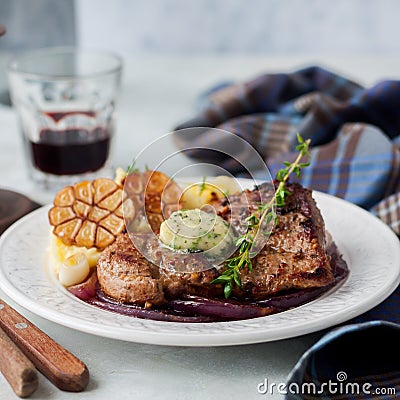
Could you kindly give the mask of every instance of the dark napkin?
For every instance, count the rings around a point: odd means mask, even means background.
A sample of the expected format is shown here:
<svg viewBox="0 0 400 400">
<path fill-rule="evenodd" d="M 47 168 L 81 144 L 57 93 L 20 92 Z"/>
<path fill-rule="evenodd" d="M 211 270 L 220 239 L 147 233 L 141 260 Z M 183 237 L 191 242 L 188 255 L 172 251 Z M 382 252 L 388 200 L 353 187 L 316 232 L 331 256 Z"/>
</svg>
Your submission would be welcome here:
<svg viewBox="0 0 400 400">
<path fill-rule="evenodd" d="M 400 365 L 399 361 L 400 353 L 400 325 L 384 322 L 374 321 L 365 323 L 346 326 L 332 331 L 324 336 L 303 355 L 290 374 L 285 387 L 286 395 L 285 400 L 310 399 L 342 400 L 349 399 L 398 399 L 400 395 Z"/>
<path fill-rule="evenodd" d="M 27 214 L 41 206 L 25 196 L 19 193 L 14 192 L 9 190 L 0 189 L 0 235 L 13 223 L 26 214 Z"/>
</svg>

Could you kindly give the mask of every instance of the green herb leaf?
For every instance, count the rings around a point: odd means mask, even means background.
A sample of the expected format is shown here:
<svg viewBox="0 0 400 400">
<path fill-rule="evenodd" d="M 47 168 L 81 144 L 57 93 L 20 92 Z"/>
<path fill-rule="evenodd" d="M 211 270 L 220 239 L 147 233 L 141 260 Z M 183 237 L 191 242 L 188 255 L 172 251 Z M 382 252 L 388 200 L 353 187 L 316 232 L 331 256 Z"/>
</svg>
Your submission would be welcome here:
<svg viewBox="0 0 400 400">
<path fill-rule="evenodd" d="M 233 275 L 234 281 L 239 288 L 241 288 L 241 280 L 239 272 L 237 269 L 235 269 Z"/>
<path fill-rule="evenodd" d="M 221 274 L 223 275 L 221 275 L 217 278 L 212 281 L 214 283 L 224 283 L 230 281 L 231 281 L 231 277 L 227 275 Z"/>
<path fill-rule="evenodd" d="M 225 298 L 229 298 L 232 292 L 233 288 L 232 282 L 230 281 L 226 283 L 224 289 L 224 294 Z"/>
<path fill-rule="evenodd" d="M 136 161 L 135 159 L 131 164 L 131 165 L 128 166 L 126 170 L 127 175 L 130 175 L 128 174 L 139 172 L 139 169 L 135 167 Z"/>
<path fill-rule="evenodd" d="M 303 142 L 304 144 L 304 140 L 298 131 L 297 135 L 297 139 L 298 143 L 302 144 Z"/>
<path fill-rule="evenodd" d="M 200 194 L 205 190 L 206 186 L 206 176 L 203 176 L 203 178 L 202 182 L 199 186 L 200 190 Z"/>
</svg>

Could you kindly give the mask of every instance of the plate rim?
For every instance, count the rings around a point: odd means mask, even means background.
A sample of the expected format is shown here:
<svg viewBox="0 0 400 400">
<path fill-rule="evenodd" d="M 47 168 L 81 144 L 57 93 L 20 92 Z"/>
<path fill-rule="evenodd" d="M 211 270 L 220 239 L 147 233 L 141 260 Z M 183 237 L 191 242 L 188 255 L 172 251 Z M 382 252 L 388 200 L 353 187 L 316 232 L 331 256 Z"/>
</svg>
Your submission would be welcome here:
<svg viewBox="0 0 400 400">
<path fill-rule="evenodd" d="M 255 329 L 250 338 L 244 337 L 240 329 L 228 332 L 230 337 L 205 333 L 199 333 L 195 335 L 188 335 L 186 331 L 179 332 L 173 329 L 170 334 L 155 332 L 147 332 L 146 337 L 132 335 L 132 332 L 121 328 L 115 332 L 104 326 L 99 329 L 98 324 L 85 320 L 83 324 L 79 317 L 68 316 L 58 311 L 45 306 L 37 301 L 33 301 L 28 295 L 23 293 L 12 285 L 5 275 L 3 264 L 0 265 L 0 288 L 13 300 L 24 309 L 60 325 L 99 336 L 139 343 L 162 345 L 187 346 L 197 347 L 206 346 L 219 346 L 238 345 L 279 340 L 298 336 L 322 330 L 344 322 L 365 312 L 379 304 L 393 293 L 400 281 L 400 245 L 399 240 L 392 230 L 374 215 L 354 204 L 326 193 L 314 191 L 316 200 L 322 198 L 343 204 L 347 207 L 351 207 L 359 213 L 363 213 L 365 217 L 369 218 L 379 225 L 393 241 L 397 241 L 397 251 L 394 255 L 398 265 L 397 274 L 391 282 L 376 292 L 374 297 L 370 297 L 360 308 L 360 303 L 353 304 L 346 308 L 346 314 L 340 310 L 335 312 L 329 318 L 325 317 L 322 324 L 319 318 L 302 325 L 294 332 L 284 326 L 274 329 L 273 333 Z M 0 259 L 2 256 L 3 248 L 9 239 L 20 227 L 48 210 L 52 205 L 46 205 L 26 215 L 9 227 L 0 238 Z M 247 320 L 207 323 L 207 324 L 246 324 L 250 321 L 256 321 L 268 316 Z M 308 306 L 321 298 L 317 299 L 300 307 L 279 314 L 283 315 L 294 312 L 300 308 Z M 110 313 L 84 303 L 87 307 L 93 307 L 98 313 Z M 151 323 L 162 324 L 183 324 L 159 321 L 151 321 Z M 198 326 L 203 324 L 194 323 L 188 324 Z M 345 281 L 337 290 L 346 285 Z M 73 298 L 76 302 L 83 303 L 78 299 Z"/>
</svg>

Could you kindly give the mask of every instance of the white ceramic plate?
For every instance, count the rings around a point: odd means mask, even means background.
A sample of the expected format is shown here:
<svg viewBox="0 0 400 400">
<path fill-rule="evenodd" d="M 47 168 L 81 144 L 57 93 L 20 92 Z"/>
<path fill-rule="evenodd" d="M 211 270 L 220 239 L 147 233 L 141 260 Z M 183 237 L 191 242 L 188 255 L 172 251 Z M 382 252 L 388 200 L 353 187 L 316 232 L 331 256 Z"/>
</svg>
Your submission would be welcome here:
<svg viewBox="0 0 400 400">
<path fill-rule="evenodd" d="M 274 315 L 242 321 L 209 323 L 184 323 L 164 322 L 140 319 L 115 314 L 86 304 L 73 296 L 60 286 L 51 272 L 45 270 L 45 253 L 49 239 L 49 226 L 47 220 L 48 207 L 44 207 L 29 214 L 10 227 L 0 240 L 0 288 L 16 302 L 30 311 L 59 324 L 96 335 L 135 342 L 165 345 L 190 346 L 212 346 L 235 345 L 270 341 L 292 337 L 320 330 L 348 320 L 376 306 L 393 292 L 400 280 L 400 249 L 399 240 L 387 226 L 364 210 L 352 204 L 326 194 L 314 193 L 315 197 L 324 216 L 327 228 L 332 235 L 350 268 L 350 275 L 344 284 L 327 294 L 303 306 Z"/>
</svg>

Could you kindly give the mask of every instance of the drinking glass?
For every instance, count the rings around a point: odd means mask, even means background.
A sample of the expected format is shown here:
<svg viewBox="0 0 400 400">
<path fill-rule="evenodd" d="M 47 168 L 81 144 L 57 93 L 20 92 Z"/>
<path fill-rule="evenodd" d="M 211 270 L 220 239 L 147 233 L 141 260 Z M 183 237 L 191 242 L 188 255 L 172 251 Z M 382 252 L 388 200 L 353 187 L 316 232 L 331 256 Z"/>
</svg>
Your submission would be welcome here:
<svg viewBox="0 0 400 400">
<path fill-rule="evenodd" d="M 62 186 L 86 179 L 91 179 L 96 176 L 109 174 L 111 158 L 111 151 L 115 128 L 115 110 L 117 93 L 120 85 L 122 65 L 120 57 L 110 53 L 83 50 L 75 48 L 49 48 L 27 52 L 10 61 L 8 71 L 11 99 L 18 113 L 30 177 L 43 188 L 57 190 Z"/>
</svg>

